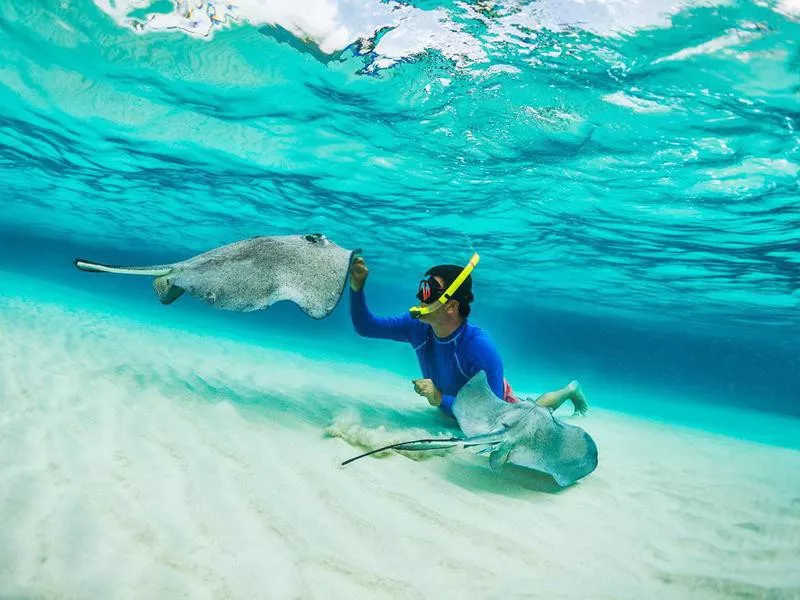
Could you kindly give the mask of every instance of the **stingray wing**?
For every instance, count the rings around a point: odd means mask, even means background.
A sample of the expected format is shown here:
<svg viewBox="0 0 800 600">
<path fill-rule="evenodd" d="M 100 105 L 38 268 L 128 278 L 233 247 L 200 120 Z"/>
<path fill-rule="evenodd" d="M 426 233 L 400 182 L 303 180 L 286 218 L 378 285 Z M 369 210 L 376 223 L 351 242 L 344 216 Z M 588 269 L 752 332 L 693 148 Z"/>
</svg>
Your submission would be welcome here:
<svg viewBox="0 0 800 600">
<path fill-rule="evenodd" d="M 329 315 L 337 305 L 344 291 L 351 262 L 356 252 L 342 248 L 320 234 L 288 236 L 263 236 L 241 241 L 210 251 L 178 264 L 170 276 L 173 284 L 217 308 L 236 311 L 249 311 L 265 309 L 279 301 L 291 301 L 312 318 L 320 319 Z"/>
<path fill-rule="evenodd" d="M 539 406 L 534 406 L 534 410 L 525 417 L 524 422 L 519 422 L 509 437 L 508 462 L 550 474 L 560 486 L 570 485 L 594 471 L 598 463 L 598 454 L 596 444 L 586 431 L 579 427 L 564 423 L 555 418 L 549 409 Z"/>
<path fill-rule="evenodd" d="M 484 371 L 480 371 L 469 380 L 460 390 L 452 407 L 452 411 L 458 422 L 459 426 L 466 436 L 470 437 L 483 435 L 505 429 L 519 418 L 519 413 L 525 409 L 524 404 L 509 404 L 496 397 L 490 388 Z"/>
</svg>

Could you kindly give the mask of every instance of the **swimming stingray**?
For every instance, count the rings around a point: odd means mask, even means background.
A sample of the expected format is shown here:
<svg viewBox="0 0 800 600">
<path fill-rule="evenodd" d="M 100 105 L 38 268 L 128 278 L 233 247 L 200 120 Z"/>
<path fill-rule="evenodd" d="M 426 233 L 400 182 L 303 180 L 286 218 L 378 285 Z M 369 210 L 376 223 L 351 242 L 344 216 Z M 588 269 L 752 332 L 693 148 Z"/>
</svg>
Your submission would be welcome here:
<svg viewBox="0 0 800 600">
<path fill-rule="evenodd" d="M 569 485 L 594 471 L 598 463 L 597 447 L 591 437 L 581 428 L 561 422 L 553 416 L 552 411 L 531 401 L 508 403 L 497 398 L 489 387 L 485 373 L 481 371 L 470 379 L 458 394 L 451 409 L 466 437 L 456 438 L 414 440 L 384 447 L 345 461 L 343 465 L 362 457 L 391 448 L 408 451 L 420 451 L 438 449 L 454 446 L 482 447 L 481 453 L 489 453 L 490 467 L 497 469 L 507 462 L 550 474 L 560 486 Z"/>
<path fill-rule="evenodd" d="M 154 276 L 153 286 L 163 304 L 170 304 L 186 292 L 217 308 L 235 311 L 253 311 L 267 308 L 276 302 L 286 300 L 293 302 L 312 318 L 319 319 L 326 317 L 333 311 L 343 293 L 352 259 L 360 250 L 352 251 L 340 247 L 320 233 L 305 235 L 255 237 L 217 248 L 183 261 L 164 265 L 132 267 L 111 266 L 80 259 L 74 261 L 75 266 L 84 271 Z"/>
</svg>

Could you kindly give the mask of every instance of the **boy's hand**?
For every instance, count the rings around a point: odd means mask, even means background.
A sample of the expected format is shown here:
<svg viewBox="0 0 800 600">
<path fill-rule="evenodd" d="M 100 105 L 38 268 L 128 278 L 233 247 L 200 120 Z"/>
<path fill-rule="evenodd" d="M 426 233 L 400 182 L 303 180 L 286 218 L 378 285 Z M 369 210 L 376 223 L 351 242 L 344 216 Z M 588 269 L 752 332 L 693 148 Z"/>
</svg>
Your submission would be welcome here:
<svg viewBox="0 0 800 600">
<path fill-rule="evenodd" d="M 436 388 L 431 379 L 417 379 L 412 381 L 415 391 L 417 394 L 426 398 L 431 406 L 438 407 L 442 400 L 442 392 Z"/>
<path fill-rule="evenodd" d="M 350 270 L 350 286 L 353 291 L 358 292 L 362 290 L 364 286 L 369 273 L 369 270 L 363 258 L 359 257 L 353 261 Z"/>
</svg>

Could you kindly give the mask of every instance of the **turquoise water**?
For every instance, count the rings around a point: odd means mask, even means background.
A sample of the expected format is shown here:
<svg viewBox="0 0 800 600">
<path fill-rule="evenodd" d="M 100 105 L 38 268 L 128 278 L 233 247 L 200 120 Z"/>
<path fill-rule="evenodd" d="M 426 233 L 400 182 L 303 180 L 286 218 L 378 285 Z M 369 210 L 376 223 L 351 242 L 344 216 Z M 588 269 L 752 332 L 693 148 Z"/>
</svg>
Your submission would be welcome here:
<svg viewBox="0 0 800 600">
<path fill-rule="evenodd" d="M 800 415 L 800 195 L 800 6 L 785 2 L 620 3 L 566 2 L 464 4 L 428 1 L 406 4 L 363 1 L 298 3 L 196 2 L 186 17 L 170 3 L 80 2 L 5 2 L 0 7 L 0 163 L 4 185 L 0 202 L 1 268 L 99 293 L 130 313 L 156 303 L 147 281 L 86 276 L 71 268 L 74 255 L 121 263 L 169 262 L 243 237 L 321 231 L 341 246 L 363 248 L 372 271 L 369 287 L 372 307 L 383 314 L 404 310 L 412 301 L 417 279 L 429 264 L 464 261 L 479 250 L 474 319 L 498 340 L 514 387 L 540 391 L 578 377 L 600 405 L 636 412 L 653 399 L 668 407 L 673 399 Z M 184 300 L 174 306 L 209 325 L 266 339 L 281 337 L 415 376 L 413 358 L 390 344 L 357 340 L 349 325 L 345 302 L 328 321 L 314 323 L 289 306 L 254 315 L 230 315 Z"/>
<path fill-rule="evenodd" d="M 560 597 L 692 599 L 800 598 L 800 0 L 478 0 L 155 0 L 12 0 L 0 3 L 0 551 L 0 598 L 503 598 Z M 362 248 L 371 270 L 366 293 L 377 314 L 401 314 L 413 303 L 418 279 L 432 263 L 465 261 L 478 250 L 472 320 L 496 340 L 510 384 L 524 397 L 580 380 L 591 407 L 586 417 L 556 416 L 583 428 L 598 444 L 599 468 L 563 490 L 547 476 L 519 466 L 491 470 L 486 457 L 467 450 L 377 455 L 343 468 L 346 458 L 402 440 L 459 435 L 457 424 L 412 392 L 419 368 L 410 347 L 355 335 L 345 298 L 328 319 L 313 321 L 289 302 L 249 314 L 216 310 L 187 295 L 166 308 L 158 302 L 149 279 L 78 272 L 75 256 L 115 264 L 168 263 L 250 236 L 322 232 L 344 249 Z"/>
</svg>

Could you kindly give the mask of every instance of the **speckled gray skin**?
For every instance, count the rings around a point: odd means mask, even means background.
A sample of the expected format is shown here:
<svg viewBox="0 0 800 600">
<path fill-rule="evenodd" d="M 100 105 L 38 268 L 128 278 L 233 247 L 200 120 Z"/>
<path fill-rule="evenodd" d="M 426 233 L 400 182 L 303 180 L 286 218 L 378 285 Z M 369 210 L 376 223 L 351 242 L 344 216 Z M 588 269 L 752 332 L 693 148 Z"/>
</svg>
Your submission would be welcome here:
<svg viewBox="0 0 800 600">
<path fill-rule="evenodd" d="M 513 404 L 505 402 L 496 397 L 489 387 L 485 373 L 481 370 L 459 391 L 452 409 L 461 429 L 467 437 L 463 441 L 468 445 L 478 440 L 492 438 L 497 441 L 490 455 L 490 464 L 495 469 L 508 462 L 550 474 L 560 486 L 566 486 L 593 472 L 598 464 L 598 452 L 594 441 L 582 428 L 556 420 L 549 409 L 528 401 Z"/>
<path fill-rule="evenodd" d="M 170 304 L 185 292 L 200 299 L 217 308 L 235 311 L 253 311 L 267 308 L 276 302 L 286 300 L 294 302 L 308 315 L 316 319 L 324 318 L 333 311 L 344 291 L 351 261 L 359 250 L 353 251 L 342 248 L 320 234 L 255 237 L 218 248 L 174 264 L 140 267 L 113 267 L 78 259 L 74 262 L 78 268 L 84 271 L 147 275 L 155 276 L 154 287 L 163 304 Z"/>
</svg>

